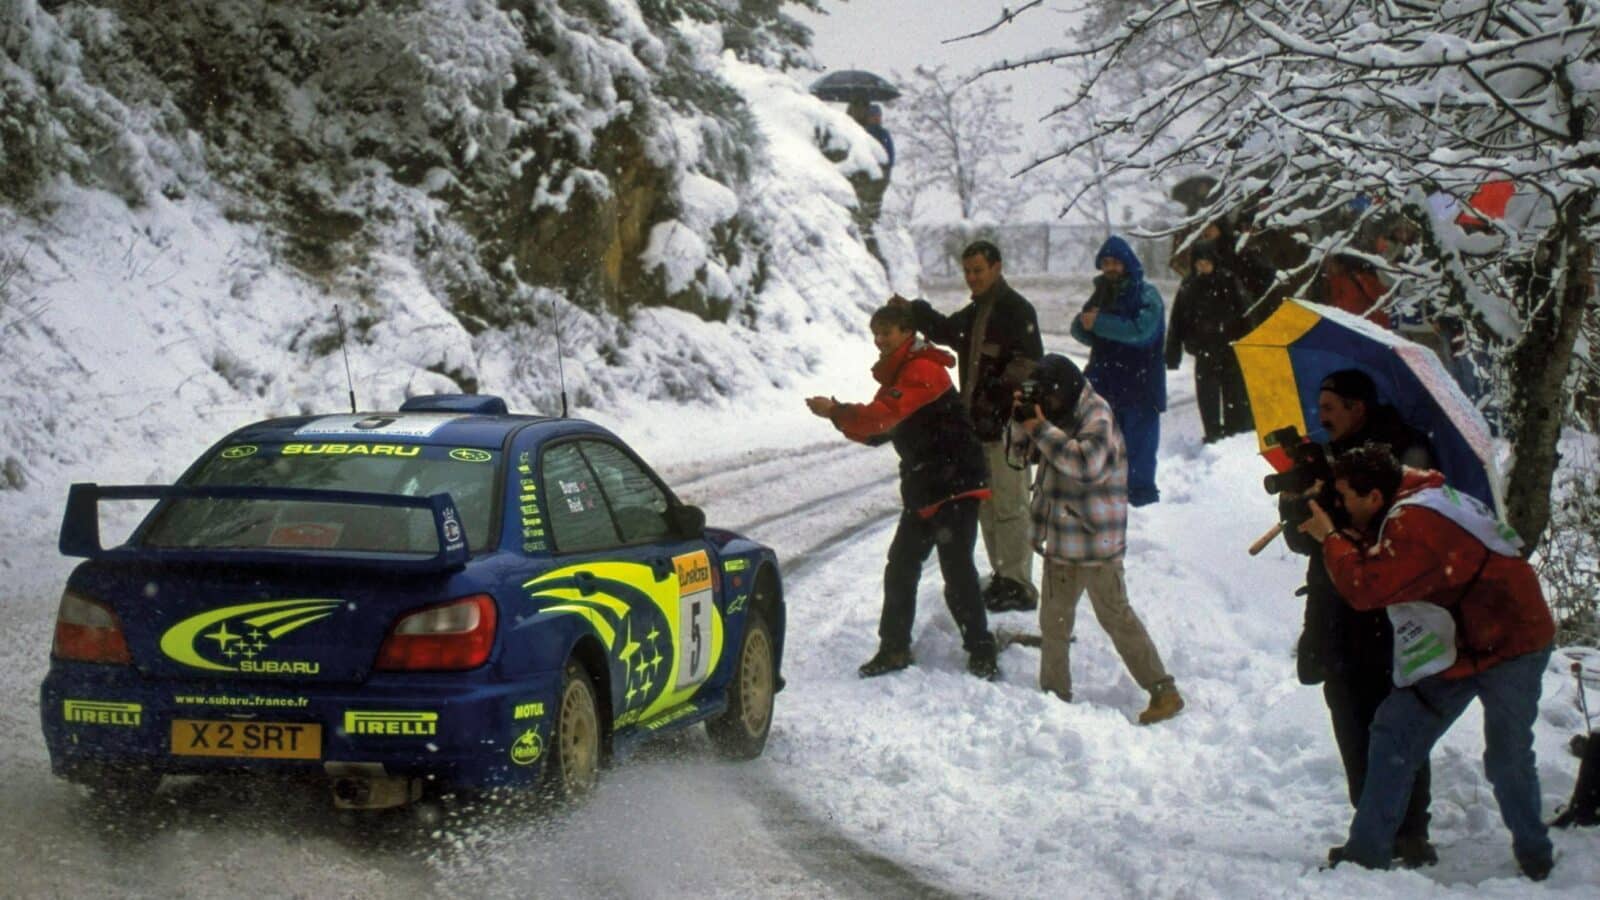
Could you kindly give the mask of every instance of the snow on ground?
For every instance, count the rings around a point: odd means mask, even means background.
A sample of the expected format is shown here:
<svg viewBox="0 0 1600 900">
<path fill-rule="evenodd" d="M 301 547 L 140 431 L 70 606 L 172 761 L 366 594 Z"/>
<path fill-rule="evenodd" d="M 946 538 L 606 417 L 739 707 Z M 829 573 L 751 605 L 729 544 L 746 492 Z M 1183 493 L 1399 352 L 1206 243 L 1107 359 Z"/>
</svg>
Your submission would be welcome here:
<svg viewBox="0 0 1600 900">
<path fill-rule="evenodd" d="M 891 527 L 878 528 L 791 592 L 789 676 L 769 754 L 787 768 L 829 818 L 883 852 L 928 867 L 965 891 L 1004 896 L 1413 896 L 1421 893 L 1523 896 L 1534 888 L 1518 877 L 1481 765 L 1481 715 L 1469 712 L 1434 753 L 1433 831 L 1443 862 L 1428 872 L 1317 871 L 1328 847 L 1342 842 L 1349 815 L 1342 771 L 1318 690 L 1297 685 L 1290 651 L 1298 634 L 1303 560 L 1277 544 L 1253 560 L 1243 550 L 1273 519 L 1272 504 L 1259 487 L 1264 468 L 1247 436 L 1204 447 L 1193 406 L 1180 406 L 1188 368 L 1174 376 L 1175 409 L 1166 416 L 1160 479 L 1164 501 L 1133 513 L 1127 567 L 1130 594 L 1189 704 L 1177 720 L 1147 729 L 1134 724 L 1145 698 L 1123 668 L 1085 601 L 1080 608 L 1073 655 L 1075 702 L 1067 705 L 1036 691 L 1038 651 L 1014 645 L 1002 654 L 1003 683 L 986 685 L 964 674 L 964 655 L 943 604 L 935 568 L 924 576 L 913 670 L 864 682 L 853 671 L 874 649 L 881 566 Z M 1548 675 L 1537 743 L 1547 812 L 1569 796 L 1576 764 L 1563 745 L 1580 724 L 1572 681 L 1558 655 Z M 1589 897 L 1600 878 L 1600 835 L 1556 833 L 1558 868 L 1544 891 Z M 996 625 L 1019 630 L 1037 625 L 1025 614 L 1004 614 Z"/>
</svg>

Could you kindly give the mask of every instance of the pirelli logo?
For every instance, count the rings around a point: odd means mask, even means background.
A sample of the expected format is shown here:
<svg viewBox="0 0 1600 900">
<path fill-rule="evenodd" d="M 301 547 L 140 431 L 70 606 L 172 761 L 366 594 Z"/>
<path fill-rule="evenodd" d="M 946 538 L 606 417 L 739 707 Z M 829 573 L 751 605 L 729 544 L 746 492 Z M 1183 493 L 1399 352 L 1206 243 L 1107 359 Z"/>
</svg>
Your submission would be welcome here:
<svg viewBox="0 0 1600 900">
<path fill-rule="evenodd" d="M 126 703 L 99 701 L 73 700 L 64 700 L 64 718 L 67 723 L 129 727 L 139 727 L 142 723 L 142 705 L 135 703 Z"/>
<path fill-rule="evenodd" d="M 346 710 L 344 714 L 344 730 L 351 735 L 378 736 L 431 736 L 437 734 L 438 716 L 437 712 L 418 712 L 368 711 Z"/>
</svg>

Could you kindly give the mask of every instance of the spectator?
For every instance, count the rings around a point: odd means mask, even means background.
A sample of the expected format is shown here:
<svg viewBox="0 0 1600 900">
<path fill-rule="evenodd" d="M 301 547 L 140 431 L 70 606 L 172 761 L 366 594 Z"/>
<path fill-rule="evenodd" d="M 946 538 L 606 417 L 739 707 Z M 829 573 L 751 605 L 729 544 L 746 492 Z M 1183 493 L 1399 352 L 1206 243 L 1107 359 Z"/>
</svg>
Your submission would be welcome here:
<svg viewBox="0 0 1600 900">
<path fill-rule="evenodd" d="M 1111 236 L 1096 253 L 1095 264 L 1102 274 L 1095 278 L 1092 296 L 1070 328 L 1073 337 L 1092 348 L 1085 374 L 1097 392 L 1110 404 L 1126 443 L 1129 463 L 1128 503 L 1136 507 L 1159 501 L 1155 467 L 1160 434 L 1159 416 L 1166 408 L 1166 387 L 1163 363 L 1165 320 L 1164 304 L 1156 288 L 1144 280 L 1143 267 L 1131 247 L 1120 236 Z"/>
<path fill-rule="evenodd" d="M 892 168 L 895 162 L 895 149 L 892 136 L 883 123 L 883 111 L 881 105 L 874 103 L 866 105 L 864 120 L 859 120 L 867 132 L 882 145 L 887 154 L 887 162 L 883 169 L 883 179 L 885 183 L 890 179 Z"/>
<path fill-rule="evenodd" d="M 973 558 L 980 502 L 990 496 L 982 449 L 946 370 L 955 361 L 950 355 L 915 338 L 911 311 L 901 306 L 885 306 L 874 313 L 869 323 L 880 357 L 872 373 L 881 386 L 870 404 L 843 404 L 826 397 L 811 397 L 805 402 L 814 414 L 828 419 L 848 438 L 866 444 L 892 442 L 899 457 L 903 511 L 888 553 L 877 653 L 857 670 L 862 677 L 874 677 L 905 668 L 912 664 L 911 642 L 920 573 L 927 558 L 936 547 L 945 583 L 945 599 L 969 655 L 968 671 L 991 681 L 998 676 L 996 643 L 988 629 Z"/>
<path fill-rule="evenodd" d="M 1206 444 L 1228 436 L 1254 429 L 1243 376 L 1231 344 L 1250 330 L 1246 304 L 1233 273 L 1219 265 L 1215 246 L 1202 241 L 1190 249 L 1192 272 L 1183 282 L 1174 300 L 1166 343 L 1166 363 L 1168 370 L 1178 369 L 1185 350 L 1195 358 L 1194 378 L 1197 403 Z"/>
<path fill-rule="evenodd" d="M 1303 629 L 1297 645 L 1297 666 L 1300 683 L 1321 686 L 1347 779 L 1348 796 L 1352 805 L 1358 802 L 1366 783 L 1372 723 L 1379 707 L 1393 690 L 1390 648 L 1394 637 L 1388 617 L 1383 612 L 1354 610 L 1341 598 L 1323 562 L 1322 547 L 1295 530 L 1284 531 L 1289 549 L 1308 556 Z M 1392 407 L 1380 404 L 1375 383 L 1364 371 L 1350 369 L 1333 372 L 1321 384 L 1318 409 L 1320 424 L 1329 437 L 1329 449 L 1336 454 L 1369 444 L 1383 444 L 1410 466 L 1427 469 L 1433 462 L 1426 437 L 1403 424 Z M 1416 867 L 1437 862 L 1437 854 L 1429 839 L 1429 807 L 1431 800 L 1431 771 L 1425 762 L 1417 774 L 1394 847 L 1404 866 Z M 1285 500 L 1279 514 L 1284 521 L 1291 521 L 1291 501 Z M 1343 510 L 1330 510 L 1342 519 Z"/>
<path fill-rule="evenodd" d="M 875 258 L 882 259 L 876 237 L 876 226 L 881 216 L 883 200 L 888 188 L 895 156 L 892 137 L 882 123 L 882 108 L 878 104 L 853 101 L 847 107 L 847 114 L 883 146 L 888 160 L 880 166 L 881 173 L 877 178 L 865 172 L 856 172 L 849 177 L 858 199 L 856 221 L 869 251 Z"/>
<path fill-rule="evenodd" d="M 1140 724 L 1152 724 L 1175 716 L 1185 705 L 1145 628 L 1128 601 L 1123 565 L 1126 543 L 1128 472 L 1125 447 L 1111 410 L 1069 358 L 1053 354 L 1043 358 L 1032 375 L 1042 402 L 1028 407 L 1021 406 L 1022 392 L 1017 392 L 1019 421 L 1011 425 L 1015 442 L 1038 462 L 1030 503 L 1033 547 L 1045 558 L 1040 615 L 1041 641 L 1040 686 L 1064 700 L 1072 700 L 1069 653 L 1077 603 L 1086 590 L 1097 618 L 1135 680 L 1151 694 L 1149 704 L 1139 717 Z"/>
<path fill-rule="evenodd" d="M 976 241 L 962 251 L 962 267 L 973 302 L 946 317 L 924 300 L 908 301 L 896 295 L 889 303 L 909 305 L 917 328 L 932 341 L 955 349 L 959 359 L 961 402 L 968 409 L 983 447 L 993 496 L 980 506 L 981 531 L 993 572 L 983 597 L 990 611 L 1031 610 L 1037 606 L 1028 536 L 1027 490 L 1029 481 L 1026 462 L 1009 459 L 1005 439 L 1014 386 L 1005 379 L 1006 368 L 1015 359 L 1037 360 L 1044 353 L 1034 307 L 1004 280 L 1000 250 L 990 241 Z"/>
<path fill-rule="evenodd" d="M 1330 863 L 1350 861 L 1369 868 L 1387 868 L 1413 778 L 1433 747 L 1475 697 L 1482 703 L 1485 741 L 1484 767 L 1512 840 L 1515 859 L 1526 878 L 1544 880 L 1553 866 L 1553 850 L 1540 812 L 1541 800 L 1533 739 L 1543 675 L 1550 658 L 1555 627 L 1534 570 L 1520 555 L 1521 540 L 1482 503 L 1448 488 L 1439 472 L 1403 469 L 1386 447 L 1366 446 L 1340 455 L 1333 466 L 1334 484 L 1355 534 L 1341 533 L 1318 505 L 1300 529 L 1319 543 L 1328 571 L 1344 601 L 1358 611 L 1387 609 L 1395 623 L 1395 684 L 1407 687 L 1386 697 L 1373 721 L 1368 774 L 1345 844 L 1330 851 Z"/>
<path fill-rule="evenodd" d="M 1572 797 L 1552 824 L 1559 828 L 1580 827 L 1592 827 L 1600 824 L 1600 732 L 1591 731 L 1587 736 L 1573 739 L 1575 744 L 1581 743 L 1581 761 Z"/>
<path fill-rule="evenodd" d="M 1357 316 L 1361 316 L 1387 329 L 1391 324 L 1388 314 L 1379 306 L 1387 291 L 1371 265 L 1351 254 L 1334 254 L 1325 261 L 1322 283 L 1322 302 Z"/>
</svg>

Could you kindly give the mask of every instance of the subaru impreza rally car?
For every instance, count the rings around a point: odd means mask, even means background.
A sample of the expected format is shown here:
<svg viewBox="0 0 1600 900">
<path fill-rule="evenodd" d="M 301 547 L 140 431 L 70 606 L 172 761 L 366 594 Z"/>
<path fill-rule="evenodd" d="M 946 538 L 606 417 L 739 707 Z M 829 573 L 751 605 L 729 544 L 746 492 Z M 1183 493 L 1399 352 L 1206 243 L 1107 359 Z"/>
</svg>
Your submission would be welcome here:
<svg viewBox="0 0 1600 900">
<path fill-rule="evenodd" d="M 499 398 L 467 395 L 415 397 L 396 412 L 273 419 L 244 427 L 211 448 L 171 487 L 72 485 L 60 539 L 62 553 L 88 558 L 72 572 L 60 603 L 49 672 L 41 688 L 42 725 L 55 773 L 123 797 L 153 789 L 163 774 L 223 774 L 247 770 L 327 776 L 338 807 L 400 807 L 432 790 L 546 787 L 569 797 L 590 788 L 605 757 L 651 734 L 704 722 L 714 745 L 732 758 L 754 758 L 765 748 L 779 677 L 786 615 L 773 551 L 725 530 L 707 529 L 702 511 L 684 503 L 613 433 L 583 420 L 510 415 Z M 103 549 L 98 533 L 101 500 L 157 501 L 124 544 Z"/>
</svg>

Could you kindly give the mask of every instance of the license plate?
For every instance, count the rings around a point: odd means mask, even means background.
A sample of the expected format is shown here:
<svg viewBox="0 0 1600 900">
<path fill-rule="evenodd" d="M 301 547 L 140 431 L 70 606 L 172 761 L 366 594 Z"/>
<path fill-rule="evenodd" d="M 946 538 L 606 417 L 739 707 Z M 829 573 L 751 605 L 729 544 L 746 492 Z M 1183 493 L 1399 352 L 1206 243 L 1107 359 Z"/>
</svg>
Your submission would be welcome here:
<svg viewBox="0 0 1600 900">
<path fill-rule="evenodd" d="M 176 719 L 171 722 L 171 748 L 174 755 L 274 759 L 320 759 L 322 725 L 315 723 L 280 723 Z"/>
</svg>

